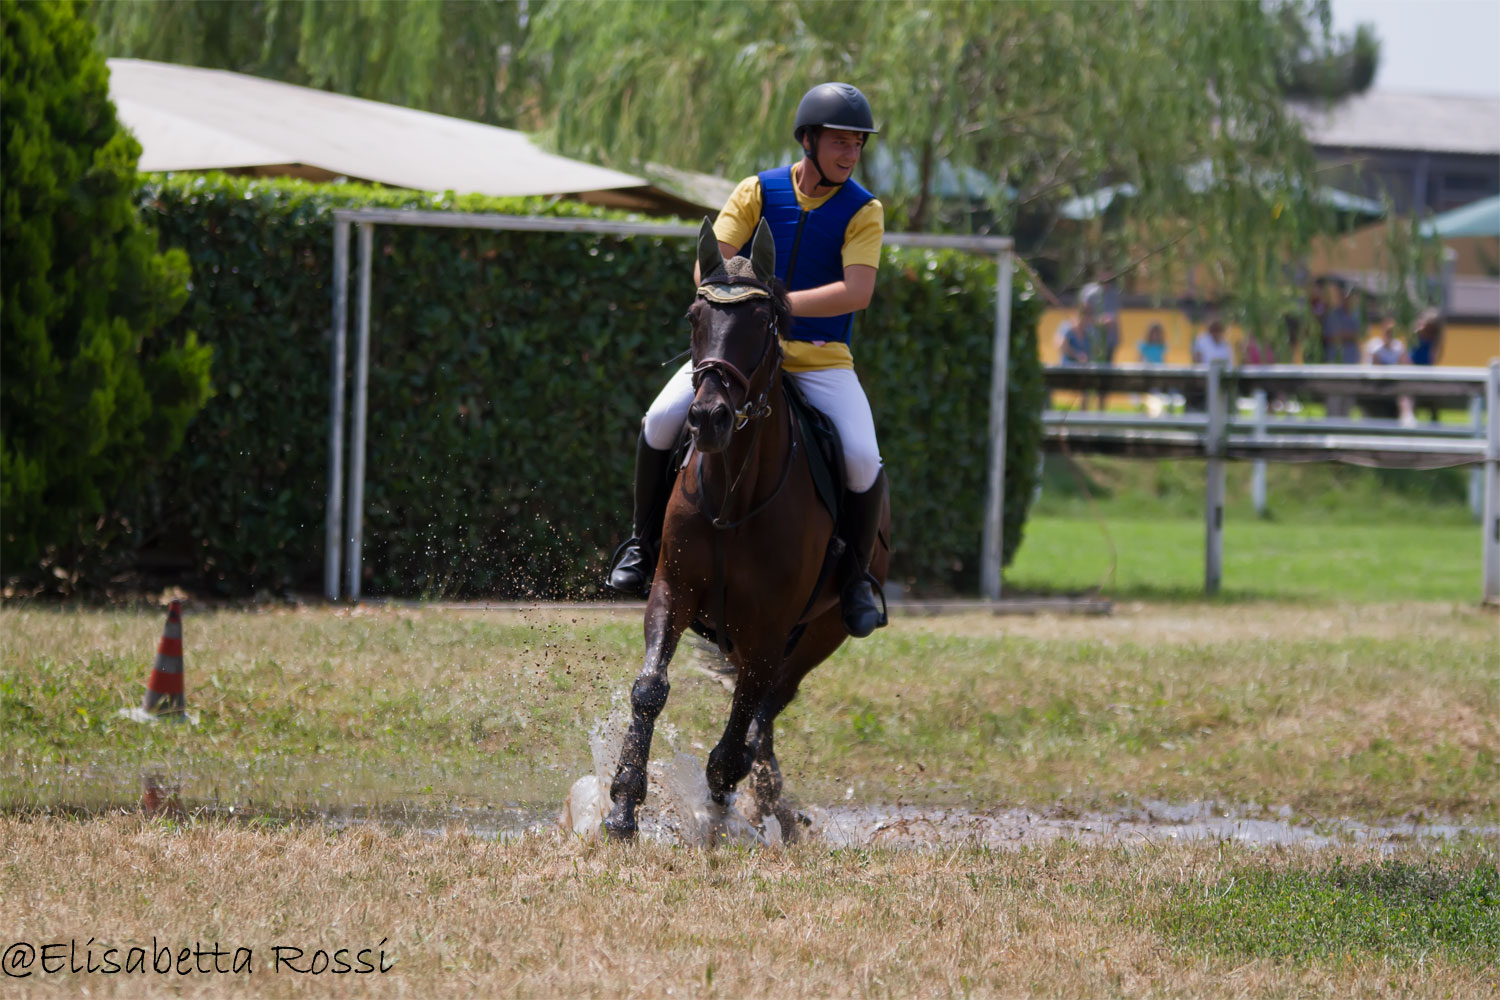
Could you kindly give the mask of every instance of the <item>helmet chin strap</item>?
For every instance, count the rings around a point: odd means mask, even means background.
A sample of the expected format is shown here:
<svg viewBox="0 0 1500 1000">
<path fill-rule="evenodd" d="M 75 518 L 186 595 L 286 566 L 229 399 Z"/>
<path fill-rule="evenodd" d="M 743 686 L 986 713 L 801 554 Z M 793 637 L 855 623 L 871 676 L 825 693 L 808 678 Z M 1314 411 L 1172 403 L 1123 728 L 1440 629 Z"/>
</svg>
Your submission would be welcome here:
<svg viewBox="0 0 1500 1000">
<path fill-rule="evenodd" d="M 827 180 L 827 176 L 818 159 L 818 148 L 821 137 L 821 129 L 814 130 L 809 148 L 804 148 L 804 156 L 806 160 L 810 161 L 819 175 L 819 179 L 814 187 L 818 188 L 841 186 Z"/>
</svg>

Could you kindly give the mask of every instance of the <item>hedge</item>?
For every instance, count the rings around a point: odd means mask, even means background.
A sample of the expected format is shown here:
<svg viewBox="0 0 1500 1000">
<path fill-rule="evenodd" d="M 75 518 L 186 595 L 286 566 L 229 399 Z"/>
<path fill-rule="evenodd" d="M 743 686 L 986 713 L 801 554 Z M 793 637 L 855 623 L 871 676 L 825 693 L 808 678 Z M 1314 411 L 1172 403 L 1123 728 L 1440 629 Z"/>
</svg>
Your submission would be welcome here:
<svg viewBox="0 0 1500 1000">
<path fill-rule="evenodd" d="M 631 466 L 640 416 L 669 373 L 661 364 L 684 350 L 694 246 L 692 240 L 376 226 L 362 592 L 373 595 L 526 597 L 598 594 L 605 562 L 628 525 Z M 165 245 L 185 248 L 194 269 L 189 302 L 176 321 L 214 349 L 214 392 L 178 456 L 127 513 L 141 528 L 141 565 L 171 569 L 197 586 L 232 595 L 256 590 L 317 592 L 321 588 L 326 494 L 333 209 L 372 206 L 605 218 L 627 217 L 570 201 L 436 196 L 363 187 L 204 175 L 155 179 L 142 190 L 141 205 Z M 888 250 L 872 307 L 857 323 L 855 351 L 876 418 L 893 492 L 896 576 L 911 585 L 942 591 L 975 586 L 986 467 L 995 262 L 958 253 Z M 1013 301 L 1005 551 L 1014 554 L 1036 480 L 1042 388 L 1034 335 L 1040 307 L 1022 283 Z"/>
</svg>

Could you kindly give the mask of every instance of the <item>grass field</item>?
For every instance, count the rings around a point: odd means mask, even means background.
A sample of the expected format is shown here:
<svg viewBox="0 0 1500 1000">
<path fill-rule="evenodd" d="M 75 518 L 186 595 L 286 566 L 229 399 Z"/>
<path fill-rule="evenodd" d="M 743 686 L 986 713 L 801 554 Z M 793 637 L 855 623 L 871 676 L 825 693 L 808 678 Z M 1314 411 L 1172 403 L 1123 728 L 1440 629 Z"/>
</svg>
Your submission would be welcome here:
<svg viewBox="0 0 1500 1000">
<path fill-rule="evenodd" d="M 1335 606 L 1253 603 L 1225 609 L 1208 605 L 1131 607 L 1107 619 L 961 617 L 900 620 L 867 641 L 849 644 L 813 675 L 778 727 L 778 753 L 791 788 L 812 801 L 918 802 L 1107 808 L 1148 799 L 1288 805 L 1300 815 L 1387 818 L 1411 813 L 1500 818 L 1500 655 L 1494 615 L 1465 605 Z M 188 613 L 185 624 L 190 700 L 201 716 L 198 727 L 146 727 L 117 717 L 118 708 L 137 703 L 160 627 L 157 615 L 0 610 L 4 655 L 0 691 L 0 806 L 107 806 L 135 799 L 142 771 L 156 768 L 181 779 L 188 800 L 272 811 L 382 802 L 528 805 L 559 804 L 572 780 L 590 770 L 588 734 L 595 722 L 619 709 L 639 661 L 639 624 L 621 615 L 390 610 Z M 728 700 L 720 684 L 679 664 L 656 753 L 701 752 L 718 740 Z"/>
<path fill-rule="evenodd" d="M 1476 601 L 1481 593 L 1480 529 L 1470 524 L 1341 524 L 1285 523 L 1231 519 L 1225 524 L 1221 600 L 1306 598 L 1323 601 Z M 1038 516 L 1028 520 L 1025 544 L 1005 578 L 1011 587 L 1024 591 L 1081 591 L 1096 588 L 1111 596 L 1145 598 L 1191 598 L 1203 594 L 1205 529 L 1201 519 L 1154 519 Z"/>
<path fill-rule="evenodd" d="M 506 808 L 534 817 L 556 812 L 572 780 L 590 771 L 589 731 L 620 708 L 640 658 L 639 620 L 625 613 L 408 608 L 217 610 L 188 606 L 184 629 L 192 726 L 144 726 L 117 717 L 139 698 L 163 619 L 162 610 L 60 611 L 18 604 L 0 609 L 0 932 L 79 966 L 6 981 L 5 995 L 739 995 L 1352 996 L 1494 997 L 1500 990 L 1500 840 L 1491 833 L 1309 847 L 1153 840 L 1100 847 L 1069 839 L 1010 850 L 947 845 L 922 850 L 804 844 L 759 850 L 600 843 L 549 833 L 496 841 L 464 824 L 432 836 L 391 821 L 339 828 L 316 817 L 364 806 L 381 815 Z M 1231 520 L 1223 600 L 1197 600 L 1202 537 L 1182 495 L 1163 487 L 1165 513 L 1142 512 L 1151 483 L 1118 482 L 1098 506 L 1054 492 L 1034 520 L 1008 585 L 1053 590 L 1094 586 L 1106 569 L 1097 514 L 1116 544 L 1115 613 L 1105 617 L 900 617 L 871 639 L 851 644 L 811 676 L 778 727 L 778 750 L 789 791 L 805 803 L 903 803 L 1099 814 L 1155 802 L 1214 802 L 1252 816 L 1485 825 L 1500 823 L 1500 618 L 1477 606 L 1477 530 L 1443 504 L 1371 500 L 1368 520 L 1325 517 L 1311 500 L 1271 521 Z M 680 653 L 653 755 L 705 754 L 724 723 L 727 694 Z M 208 969 L 250 959 L 252 972 L 103 972 L 153 948 L 202 947 Z M 179 787 L 183 814 L 147 817 L 137 808 L 144 773 Z M 342 961 L 391 971 L 306 974 L 322 948 L 332 971 Z"/>
<path fill-rule="evenodd" d="M 1401 472 L 1321 465 L 1268 467 L 1269 515 L 1256 517 L 1250 499 L 1250 465 L 1232 462 L 1227 468 L 1226 512 L 1221 600 L 1410 601 L 1478 601 L 1481 587 L 1481 534 L 1467 505 L 1467 471 Z M 1111 596 L 1152 599 L 1200 599 L 1204 577 L 1203 463 L 1133 461 L 1098 458 L 1067 460 L 1052 456 L 1044 470 L 1042 494 L 1026 526 L 1024 543 L 1006 576 L 1007 585 L 1020 591 L 1065 592 L 1099 589 Z"/>
<path fill-rule="evenodd" d="M 848 850 L 685 850 L 644 843 L 627 847 L 546 836 L 502 844 L 456 833 L 435 838 L 370 829 L 340 834 L 309 826 L 273 830 L 199 822 L 185 827 L 121 816 L 87 821 L 0 818 L 0 893 L 10 938 L 40 944 L 76 941 L 79 966 L 128 963 L 130 947 L 221 948 L 220 969 L 233 968 L 235 949 L 250 949 L 249 972 L 63 973 L 7 981 L 6 995 L 207 996 L 512 996 L 974 995 L 1115 996 L 1492 996 L 1499 987 L 1500 889 L 1494 850 L 1480 844 L 1380 858 L 1354 851 L 1332 856 L 1291 849 L 1256 851 L 1221 845 L 1092 850 L 1066 844 L 1018 852 Z M 356 969 L 361 948 L 383 973 L 298 973 L 341 948 Z"/>
</svg>

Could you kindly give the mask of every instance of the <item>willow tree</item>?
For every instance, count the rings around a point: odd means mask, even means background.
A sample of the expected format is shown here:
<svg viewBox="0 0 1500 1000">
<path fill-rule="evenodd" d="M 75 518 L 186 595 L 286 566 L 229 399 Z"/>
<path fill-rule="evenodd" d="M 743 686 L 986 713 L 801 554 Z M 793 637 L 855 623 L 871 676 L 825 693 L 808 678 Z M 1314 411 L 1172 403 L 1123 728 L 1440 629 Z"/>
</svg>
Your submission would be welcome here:
<svg viewBox="0 0 1500 1000">
<path fill-rule="evenodd" d="M 547 70 L 541 96 L 550 141 L 562 152 L 632 170 L 654 160 L 736 177 L 796 155 L 789 131 L 796 103 L 808 84 L 830 78 L 857 83 L 871 99 L 882 131 L 878 141 L 915 166 L 911 189 L 880 190 L 892 225 L 921 229 L 933 223 L 938 166 L 977 172 L 993 181 L 983 227 L 1022 235 L 1022 249 L 1043 260 L 1065 245 L 1083 249 L 1065 282 L 1115 274 L 1148 257 L 1164 282 L 1174 282 L 1186 265 L 1206 268 L 1240 303 L 1247 321 L 1264 328 L 1298 297 L 1285 266 L 1328 221 L 1313 195 L 1316 185 L 1312 152 L 1283 98 L 1289 65 L 1307 57 L 1306 40 L 1288 29 L 1320 13 L 1315 5 L 1041 0 L 1025 3 L 790 0 L 773 3 L 720 0 L 698 3 L 580 1 L 544 6 L 530 24 L 526 51 Z M 1061 202 L 1107 185 L 1130 186 L 1095 231 L 1080 233 L 1055 212 Z"/>
<path fill-rule="evenodd" d="M 90 9 L 105 54 L 229 70 L 499 125 L 519 124 L 528 105 L 513 83 L 517 77 L 515 56 L 524 34 L 528 5 L 524 0 L 159 0 L 101 0 Z"/>
</svg>

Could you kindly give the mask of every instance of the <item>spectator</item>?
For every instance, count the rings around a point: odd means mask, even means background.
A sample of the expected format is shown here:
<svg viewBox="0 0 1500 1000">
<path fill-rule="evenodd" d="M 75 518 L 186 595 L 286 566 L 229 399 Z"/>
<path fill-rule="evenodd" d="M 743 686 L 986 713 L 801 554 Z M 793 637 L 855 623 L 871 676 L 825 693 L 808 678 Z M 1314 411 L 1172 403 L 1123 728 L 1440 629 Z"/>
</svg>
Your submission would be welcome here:
<svg viewBox="0 0 1500 1000">
<path fill-rule="evenodd" d="M 1443 329 L 1441 316 L 1438 310 L 1430 308 L 1423 311 L 1416 320 L 1415 341 L 1409 352 L 1410 364 L 1434 366 L 1440 363 L 1443 340 Z M 1435 423 L 1440 419 L 1436 403 L 1429 400 L 1427 404 L 1429 419 Z"/>
<path fill-rule="evenodd" d="M 1257 334 L 1253 332 L 1247 334 L 1243 349 L 1243 365 L 1263 365 L 1274 364 L 1276 360 L 1270 346 Z"/>
<path fill-rule="evenodd" d="M 1404 344 L 1396 335 L 1396 328 L 1393 320 L 1387 320 L 1383 325 L 1382 334 L 1369 342 L 1368 351 L 1370 363 L 1377 365 L 1390 365 L 1410 363 Z"/>
<path fill-rule="evenodd" d="M 1226 341 L 1224 324 L 1220 318 L 1214 317 L 1208 324 L 1206 329 L 1196 336 L 1192 345 L 1192 361 L 1196 364 L 1209 364 L 1215 361 L 1223 362 L 1226 367 L 1234 364 L 1234 355 L 1232 346 Z M 1186 409 L 1202 411 L 1207 404 L 1203 390 L 1193 390 L 1186 393 Z"/>
<path fill-rule="evenodd" d="M 1443 329 L 1440 314 L 1436 309 L 1428 308 L 1419 315 L 1416 325 L 1416 341 L 1410 351 L 1410 363 L 1417 365 L 1436 365 L 1440 363 L 1443 335 Z"/>
<path fill-rule="evenodd" d="M 1101 314 L 1102 290 L 1099 285 L 1091 283 L 1080 290 L 1076 317 L 1063 320 L 1058 329 L 1057 334 L 1061 364 L 1112 363 L 1117 341 L 1112 316 Z M 1098 393 L 1098 409 L 1104 409 L 1104 393 Z M 1081 400 L 1082 409 L 1088 409 L 1088 395 L 1084 393 Z"/>
<path fill-rule="evenodd" d="M 1154 321 L 1148 328 L 1145 340 L 1138 342 L 1137 349 L 1140 362 L 1147 364 L 1165 364 L 1167 347 L 1163 325 Z M 1158 416 L 1168 408 L 1171 402 L 1169 395 L 1159 389 L 1152 389 L 1147 392 L 1142 400 L 1145 410 L 1153 417 Z"/>
<path fill-rule="evenodd" d="M 1404 344 L 1396 335 L 1396 327 L 1393 320 L 1387 320 L 1383 326 L 1381 335 L 1371 340 L 1367 347 L 1369 362 L 1374 365 L 1393 365 L 1410 363 Z M 1393 418 L 1398 415 L 1403 423 L 1408 424 L 1414 422 L 1412 397 L 1399 395 L 1394 406 L 1388 397 L 1372 397 L 1361 401 L 1361 408 L 1367 417 Z"/>
<path fill-rule="evenodd" d="M 1232 346 L 1225 340 L 1225 328 L 1221 318 L 1215 317 L 1208 323 L 1207 328 L 1195 337 L 1192 347 L 1192 359 L 1195 364 L 1208 364 L 1214 361 L 1221 361 L 1228 365 L 1233 365 L 1235 359 Z"/>
<path fill-rule="evenodd" d="M 1142 363 L 1155 364 L 1165 364 L 1167 348 L 1163 326 L 1159 323 L 1152 323 L 1148 328 L 1145 340 L 1139 342 L 1137 346 L 1139 358 Z"/>
<path fill-rule="evenodd" d="M 1328 310 L 1324 318 L 1323 329 L 1323 359 L 1326 364 L 1360 364 L 1360 334 L 1361 327 L 1358 317 L 1358 306 L 1355 300 L 1356 291 L 1352 285 L 1343 289 L 1336 305 Z M 1329 395 L 1326 400 L 1327 415 L 1331 417 L 1345 417 L 1349 415 L 1353 399 L 1347 394 Z"/>
<path fill-rule="evenodd" d="M 1309 335 L 1309 342 L 1318 344 L 1322 351 L 1325 326 L 1330 297 L 1327 280 L 1319 278 L 1315 283 L 1309 297 L 1309 314 L 1310 318 Z M 1325 355 L 1319 359 L 1327 363 L 1330 359 Z"/>
<path fill-rule="evenodd" d="M 1359 318 L 1359 307 L 1356 299 L 1357 291 L 1352 285 L 1342 290 L 1337 304 L 1327 311 L 1323 329 L 1325 363 L 1344 364 L 1360 364 L 1360 340 L 1361 324 Z"/>
</svg>

